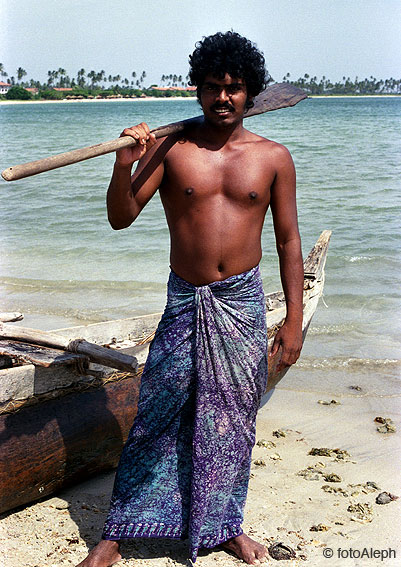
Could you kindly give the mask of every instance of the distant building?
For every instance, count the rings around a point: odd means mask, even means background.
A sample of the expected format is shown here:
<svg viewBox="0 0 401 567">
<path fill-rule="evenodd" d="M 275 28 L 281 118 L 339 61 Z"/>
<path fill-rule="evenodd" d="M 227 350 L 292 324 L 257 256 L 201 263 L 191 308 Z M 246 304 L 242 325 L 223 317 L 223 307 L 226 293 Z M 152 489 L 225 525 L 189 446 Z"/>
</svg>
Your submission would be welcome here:
<svg viewBox="0 0 401 567">
<path fill-rule="evenodd" d="M 0 81 L 0 94 L 6 94 L 12 86 L 10 83 L 7 83 Z"/>
<path fill-rule="evenodd" d="M 25 87 L 25 91 L 26 90 L 32 94 L 38 94 L 39 90 L 38 88 L 34 87 Z"/>
<path fill-rule="evenodd" d="M 162 91 L 170 91 L 168 90 L 177 91 L 196 91 L 196 87 L 194 86 L 181 87 L 175 86 L 164 87 L 158 86 L 153 86 L 151 87 L 153 90 Z"/>
<path fill-rule="evenodd" d="M 73 90 L 73 88 L 69 87 L 54 87 L 52 90 L 59 92 L 72 92 Z"/>
</svg>

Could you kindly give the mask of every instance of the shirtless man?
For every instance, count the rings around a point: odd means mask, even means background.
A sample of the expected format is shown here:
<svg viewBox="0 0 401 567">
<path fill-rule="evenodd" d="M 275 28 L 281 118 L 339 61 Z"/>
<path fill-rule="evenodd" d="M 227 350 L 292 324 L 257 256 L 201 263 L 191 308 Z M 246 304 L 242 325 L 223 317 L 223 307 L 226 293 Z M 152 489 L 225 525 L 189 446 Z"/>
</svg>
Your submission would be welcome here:
<svg viewBox="0 0 401 567">
<path fill-rule="evenodd" d="M 125 129 L 121 135 L 131 136 L 138 141 L 136 146 L 118 151 L 107 198 L 108 218 L 114 230 L 129 227 L 154 194 L 159 190 L 170 232 L 171 242 L 171 268 L 179 277 L 195 286 L 202 286 L 246 272 L 259 264 L 262 255 L 261 234 L 265 215 L 270 205 L 272 213 L 282 282 L 286 299 L 287 313 L 285 322 L 277 334 L 272 351 L 272 356 L 282 347 L 281 368 L 295 363 L 299 356 L 302 344 L 302 312 L 303 268 L 295 199 L 295 172 L 291 156 L 285 147 L 246 130 L 243 125 L 243 114 L 257 92 L 244 73 L 230 71 L 230 65 L 216 70 L 214 62 L 200 77 L 192 70 L 191 80 L 197 86 L 198 98 L 204 114 L 204 122 L 189 128 L 186 133 L 156 140 L 145 123 Z M 266 548 L 242 533 L 222 543 L 224 547 L 249 564 L 257 564 L 267 559 Z M 119 542 L 104 538 L 79 566 L 84 567 L 106 567 L 120 560 Z M 252 44 L 237 34 L 228 32 L 203 39 L 203 50 L 223 42 L 231 53 L 230 42 L 245 42 L 247 50 Z M 190 60 L 193 68 L 197 66 L 196 50 Z M 139 160 L 139 164 L 131 178 L 132 164 Z"/>
</svg>

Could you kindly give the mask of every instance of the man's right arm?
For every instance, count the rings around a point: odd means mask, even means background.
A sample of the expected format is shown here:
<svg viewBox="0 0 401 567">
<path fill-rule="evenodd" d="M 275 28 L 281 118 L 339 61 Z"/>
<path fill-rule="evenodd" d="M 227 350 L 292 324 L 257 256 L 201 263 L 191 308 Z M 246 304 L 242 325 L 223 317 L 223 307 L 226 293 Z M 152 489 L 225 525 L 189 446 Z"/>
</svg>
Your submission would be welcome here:
<svg viewBox="0 0 401 567">
<path fill-rule="evenodd" d="M 124 130 L 121 136 L 131 136 L 137 140 L 137 145 L 117 151 L 113 173 L 107 194 L 107 208 L 109 221 L 113 229 L 117 230 L 125 228 L 131 225 L 146 204 L 156 192 L 161 183 L 164 172 L 164 167 L 162 159 L 155 167 L 149 168 L 149 175 L 140 175 L 149 163 L 157 148 L 156 137 L 151 133 L 147 124 L 143 123 Z M 135 173 L 131 176 L 133 162 L 140 160 Z"/>
</svg>

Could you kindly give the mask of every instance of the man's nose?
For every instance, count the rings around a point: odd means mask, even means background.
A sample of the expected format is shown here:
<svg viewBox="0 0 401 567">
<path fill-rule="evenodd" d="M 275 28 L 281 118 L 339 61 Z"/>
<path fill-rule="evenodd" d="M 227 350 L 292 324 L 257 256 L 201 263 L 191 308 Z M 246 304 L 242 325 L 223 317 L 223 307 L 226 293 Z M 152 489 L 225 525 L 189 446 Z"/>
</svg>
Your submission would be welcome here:
<svg viewBox="0 0 401 567">
<path fill-rule="evenodd" d="M 219 102 L 227 102 L 229 99 L 228 93 L 224 87 L 222 87 L 219 92 L 218 97 Z"/>
</svg>

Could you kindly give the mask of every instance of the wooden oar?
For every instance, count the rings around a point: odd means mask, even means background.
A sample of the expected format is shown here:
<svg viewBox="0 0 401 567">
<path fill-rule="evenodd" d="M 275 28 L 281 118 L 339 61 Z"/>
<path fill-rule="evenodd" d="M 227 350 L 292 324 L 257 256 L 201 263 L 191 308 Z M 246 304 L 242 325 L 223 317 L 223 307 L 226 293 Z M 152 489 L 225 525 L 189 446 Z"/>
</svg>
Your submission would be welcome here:
<svg viewBox="0 0 401 567">
<path fill-rule="evenodd" d="M 121 352 L 103 347 L 89 342 L 83 339 L 70 340 L 61 336 L 49 332 L 1 323 L 0 326 L 0 339 L 11 339 L 19 341 L 67 351 L 85 355 L 93 362 L 121 370 L 127 372 L 136 372 L 138 367 L 138 362 L 136 358 Z"/>
<path fill-rule="evenodd" d="M 20 179 L 102 155 L 113 152 L 119 149 L 135 145 L 136 141 L 132 138 L 125 136 L 114 140 L 75 150 L 30 162 L 10 167 L 1 173 L 2 177 L 7 181 L 11 181 Z M 248 117 L 283 108 L 293 106 L 307 97 L 303 90 L 287 83 L 279 83 L 268 87 L 254 99 L 254 106 L 243 116 Z M 156 128 L 152 131 L 158 138 L 182 131 L 186 126 L 203 121 L 203 116 L 196 117 Z"/>
</svg>

